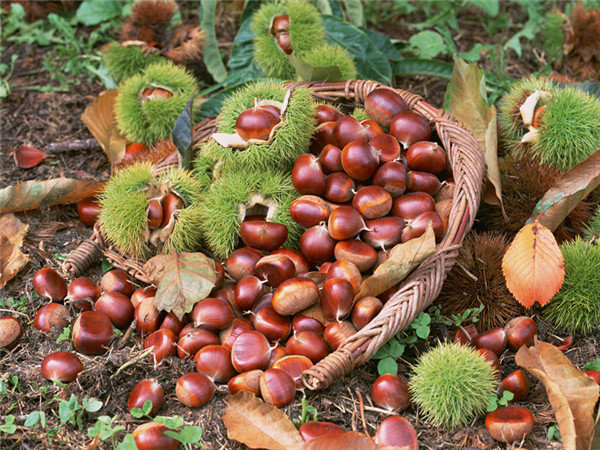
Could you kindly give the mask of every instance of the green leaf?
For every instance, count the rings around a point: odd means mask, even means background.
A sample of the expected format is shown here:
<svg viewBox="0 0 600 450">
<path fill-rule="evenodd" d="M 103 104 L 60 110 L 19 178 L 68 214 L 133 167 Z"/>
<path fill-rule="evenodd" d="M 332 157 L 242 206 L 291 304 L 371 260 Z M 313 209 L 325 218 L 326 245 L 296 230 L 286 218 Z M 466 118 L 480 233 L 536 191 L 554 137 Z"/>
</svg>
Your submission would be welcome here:
<svg viewBox="0 0 600 450">
<path fill-rule="evenodd" d="M 478 61 L 481 57 L 481 53 L 482 51 L 494 49 L 494 45 L 484 45 L 480 43 L 476 43 L 470 51 L 466 52 L 461 52 L 457 55 L 467 61 L 471 62 Z"/>
<path fill-rule="evenodd" d="M 227 72 L 222 60 L 218 47 L 215 29 L 216 17 L 215 13 L 217 0 L 203 0 L 200 3 L 201 27 L 205 32 L 205 44 L 203 48 L 203 60 L 208 71 L 218 83 L 222 81 L 227 77 Z"/>
<path fill-rule="evenodd" d="M 398 49 L 390 40 L 387 36 L 374 30 L 370 29 L 365 29 L 363 30 L 378 50 L 386 56 L 388 60 L 393 61 L 400 61 L 403 59 L 402 55 Z"/>
<path fill-rule="evenodd" d="M 342 81 L 342 75 L 338 66 L 314 66 L 304 61 L 293 54 L 287 56 L 287 57 L 296 70 L 302 81 Z"/>
<path fill-rule="evenodd" d="M 313 2 L 321 14 L 323 14 L 332 15 L 333 13 L 331 6 L 328 0 L 314 0 Z"/>
<path fill-rule="evenodd" d="M 136 408 L 132 408 L 130 412 L 132 416 L 139 419 L 140 418 L 144 417 L 146 414 L 143 410 L 144 409 L 140 408 L 134 407 Z"/>
<path fill-rule="evenodd" d="M 105 258 L 102 260 L 101 267 L 101 268 L 103 272 L 107 272 L 113 269 L 114 267 L 115 266 L 111 263 Z"/>
<path fill-rule="evenodd" d="M 466 4 L 471 4 L 478 7 L 491 17 L 495 17 L 499 12 L 499 0 L 465 0 Z"/>
<path fill-rule="evenodd" d="M 40 420 L 40 412 L 38 411 L 32 411 L 27 417 L 24 423 L 25 428 L 26 427 L 31 427 L 38 424 Z"/>
<path fill-rule="evenodd" d="M 584 367 L 585 370 L 589 370 L 590 369 L 600 371 L 600 358 L 586 364 Z"/>
<path fill-rule="evenodd" d="M 196 444 L 202 439 L 203 431 L 200 426 L 187 426 L 179 432 L 168 430 L 165 431 L 164 434 L 171 437 L 184 444 Z"/>
<path fill-rule="evenodd" d="M 359 78 L 378 81 L 383 83 L 390 84 L 392 74 L 390 63 L 386 57 L 375 45 L 364 32 L 339 18 L 329 15 L 324 15 L 323 18 L 324 27 L 326 31 L 326 40 L 330 43 L 336 44 L 345 49 L 353 59 L 356 67 Z"/>
<path fill-rule="evenodd" d="M 439 33 L 429 30 L 424 30 L 412 36 L 409 41 L 411 49 L 416 56 L 425 59 L 431 59 L 444 52 L 447 48 L 443 38 Z"/>
<path fill-rule="evenodd" d="M 84 398 L 85 405 L 84 409 L 88 412 L 92 413 L 98 411 L 102 408 L 103 404 L 100 400 L 97 399 L 92 397 L 93 398 L 90 398 L 86 403 Z"/>
<path fill-rule="evenodd" d="M 364 14 L 363 6 L 361 0 L 341 0 L 344 2 L 350 23 L 357 27 L 364 27 L 366 24 Z"/>
<path fill-rule="evenodd" d="M 404 353 L 405 347 L 405 345 L 401 343 L 396 339 L 391 339 L 390 342 L 389 355 L 394 358 L 397 359 L 401 357 Z"/>
<path fill-rule="evenodd" d="M 394 64 L 393 69 L 393 74 L 397 76 L 404 76 L 408 77 L 413 76 L 421 76 L 436 77 L 446 79 L 450 79 L 452 75 L 452 65 L 446 62 L 432 60 L 428 60 L 416 58 L 407 58 Z"/>
<path fill-rule="evenodd" d="M 121 12 L 121 2 L 117 0 L 104 0 L 100 1 L 96 0 L 85 0 L 79 7 L 76 14 L 76 17 L 79 22 L 85 25 L 96 25 L 100 23 L 120 16 Z"/>
<path fill-rule="evenodd" d="M 252 18 L 250 17 L 242 23 L 235 37 L 228 65 L 230 71 L 225 81 L 225 88 L 242 82 L 264 77 L 264 73 L 256 64 L 254 57 L 254 35 L 251 29 L 251 22 Z"/>
<path fill-rule="evenodd" d="M 5 419 L 5 423 L 2 425 L 0 425 L 0 431 L 4 432 L 8 434 L 12 434 L 16 432 L 15 418 L 14 415 L 10 414 L 8 415 L 7 415 Z"/>
<path fill-rule="evenodd" d="M 177 148 L 181 163 L 181 167 L 187 170 L 191 168 L 193 152 L 192 149 L 193 136 L 192 113 L 192 106 L 194 97 L 192 96 L 188 101 L 183 111 L 178 118 L 172 130 L 172 140 L 176 148 Z"/>
<path fill-rule="evenodd" d="M 161 423 L 163 423 L 166 427 L 171 429 L 175 429 L 175 430 L 180 428 L 184 425 L 184 421 L 182 417 L 178 416 L 166 417 L 168 416 L 155 416 L 154 421 Z"/>
<path fill-rule="evenodd" d="M 384 345 L 378 349 L 374 355 L 373 354 L 372 359 L 382 359 L 388 357 L 390 354 L 390 345 L 389 343 L 385 345 Z"/>
<path fill-rule="evenodd" d="M 430 333 L 430 329 L 429 326 L 423 325 L 421 325 L 416 328 L 416 333 L 419 338 L 423 339 L 427 339 Z"/>
<path fill-rule="evenodd" d="M 124 438 L 122 442 L 116 447 L 116 450 L 138 450 L 135 440 L 132 435 L 133 434 L 127 434 Z"/>
<path fill-rule="evenodd" d="M 398 371 L 397 364 L 395 358 L 387 357 L 378 362 L 378 371 L 379 375 L 388 374 L 396 375 Z"/>
</svg>

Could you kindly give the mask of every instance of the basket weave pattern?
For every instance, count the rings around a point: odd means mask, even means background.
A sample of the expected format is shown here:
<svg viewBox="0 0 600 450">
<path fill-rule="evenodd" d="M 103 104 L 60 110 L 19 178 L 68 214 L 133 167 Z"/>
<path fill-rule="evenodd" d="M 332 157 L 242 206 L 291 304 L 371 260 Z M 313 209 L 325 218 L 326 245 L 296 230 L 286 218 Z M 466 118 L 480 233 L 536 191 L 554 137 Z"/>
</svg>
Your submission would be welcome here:
<svg viewBox="0 0 600 450">
<path fill-rule="evenodd" d="M 308 388 L 313 390 L 326 388 L 339 378 L 351 372 L 355 366 L 369 360 L 379 348 L 400 331 L 408 327 L 418 314 L 430 305 L 439 294 L 445 277 L 454 264 L 464 237 L 473 224 L 480 200 L 485 165 L 482 152 L 477 142 L 461 123 L 448 114 L 424 101 L 422 97 L 399 89 L 394 89 L 407 103 L 408 109 L 424 116 L 435 129 L 443 147 L 447 152 L 456 186 L 446 234 L 442 242 L 438 244 L 436 252 L 427 259 L 401 283 L 399 289 L 386 303 L 377 317 L 366 326 L 348 339 L 335 351 L 303 374 L 303 382 Z M 358 106 L 362 106 L 365 98 L 373 90 L 382 86 L 376 81 L 331 82 L 288 83 L 288 87 L 307 86 L 317 100 Z M 97 259 L 100 252 L 116 266 L 125 270 L 143 282 L 149 282 L 142 269 L 143 261 L 132 260 L 104 241 L 101 231 L 96 226 L 93 237 L 84 242 L 87 250 L 93 247 L 93 258 Z M 65 262 L 65 270 L 74 277 L 82 272 L 89 263 L 85 258 L 85 253 L 78 250 Z M 205 121 L 196 128 L 195 142 L 206 138 L 215 131 L 216 123 L 215 119 Z M 176 155 L 168 157 L 154 168 L 159 170 L 176 162 Z"/>
</svg>

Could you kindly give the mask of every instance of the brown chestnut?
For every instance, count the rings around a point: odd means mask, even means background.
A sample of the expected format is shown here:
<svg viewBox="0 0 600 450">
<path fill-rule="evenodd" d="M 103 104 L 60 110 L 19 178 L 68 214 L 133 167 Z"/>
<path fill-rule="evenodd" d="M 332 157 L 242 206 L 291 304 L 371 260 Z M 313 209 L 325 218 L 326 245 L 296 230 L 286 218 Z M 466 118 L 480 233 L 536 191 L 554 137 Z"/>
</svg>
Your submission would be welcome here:
<svg viewBox="0 0 600 450">
<path fill-rule="evenodd" d="M 257 139 L 258 140 L 268 140 L 270 135 L 271 131 L 279 121 L 277 117 L 269 111 L 263 108 L 257 102 L 255 105 L 241 113 L 236 120 L 235 126 L 235 130 L 240 137 L 245 140 Z"/>
<path fill-rule="evenodd" d="M 324 194 L 323 194 L 326 199 L 332 202 L 343 203 L 350 201 L 354 195 L 353 191 L 355 186 L 354 180 L 349 175 L 344 172 L 334 172 L 329 175 L 326 180 L 326 184 Z"/>
<path fill-rule="evenodd" d="M 295 332 L 287 341 L 285 349 L 288 355 L 303 355 L 307 357 L 315 364 L 326 356 L 329 352 L 328 345 L 322 336 L 316 333 L 309 331 L 301 331 L 299 332 Z"/>
<path fill-rule="evenodd" d="M 50 332 L 54 328 L 62 329 L 70 323 L 71 317 L 66 307 L 61 304 L 52 302 L 46 304 L 39 309 L 35 316 L 33 323 L 34 327 L 41 331 Z"/>
<path fill-rule="evenodd" d="M 354 180 L 363 181 L 372 177 L 379 167 L 379 154 L 370 144 L 360 141 L 352 141 L 343 147 L 341 160 L 344 171 Z"/>
<path fill-rule="evenodd" d="M 67 287 L 66 283 L 59 273 L 53 269 L 49 268 L 41 268 L 34 276 L 32 282 L 34 290 L 41 298 L 48 299 L 51 301 L 58 302 L 63 300 L 67 294 Z"/>
<path fill-rule="evenodd" d="M 441 187 L 441 183 L 437 177 L 430 173 L 412 170 L 412 171 L 407 172 L 407 192 L 425 192 L 433 196 L 438 192 Z"/>
<path fill-rule="evenodd" d="M 367 220 L 365 225 L 368 230 L 361 232 L 361 239 L 368 244 L 375 248 L 386 250 L 391 248 L 400 242 L 405 226 L 404 220 L 393 216 L 383 217 L 383 218 Z"/>
<path fill-rule="evenodd" d="M 525 316 L 520 316 L 510 320 L 505 326 L 504 329 L 507 339 L 507 344 L 510 349 L 517 352 L 521 346 L 525 345 L 528 347 L 534 344 L 534 338 L 537 334 L 537 324 L 532 318 Z"/>
<path fill-rule="evenodd" d="M 432 130 L 430 124 L 424 117 L 417 113 L 410 111 L 406 111 L 398 114 L 393 117 L 390 123 L 390 134 L 396 137 L 405 150 L 407 149 L 416 142 L 429 140 L 432 134 Z"/>
<path fill-rule="evenodd" d="M 231 305 L 226 301 L 219 298 L 215 298 L 207 297 L 196 304 L 193 309 L 191 315 L 195 327 L 202 328 L 209 330 L 221 330 L 227 328 L 233 321 L 233 311 Z"/>
<path fill-rule="evenodd" d="M 175 390 L 177 398 L 184 404 L 189 407 L 199 407 L 209 402 L 216 391 L 216 387 L 213 381 L 204 373 L 192 372 L 182 375 L 177 381 L 176 388 Z"/>
<path fill-rule="evenodd" d="M 227 385 L 229 393 L 233 395 L 241 391 L 247 391 L 252 393 L 257 397 L 260 393 L 260 378 L 264 372 L 261 370 L 253 370 L 251 371 L 242 373 L 237 375 L 230 379 Z"/>
<path fill-rule="evenodd" d="M 267 369 L 270 361 L 271 348 L 267 339 L 260 331 L 253 330 L 242 332 L 235 340 L 231 348 L 231 358 L 233 366 L 237 372 L 241 373 L 256 369 L 261 370 Z"/>
<path fill-rule="evenodd" d="M 327 325 L 324 331 L 323 336 L 331 351 L 335 351 L 346 341 L 346 339 L 355 334 L 357 330 L 349 321 L 343 321 L 339 322 L 333 322 Z"/>
<path fill-rule="evenodd" d="M 380 154 L 380 163 L 383 164 L 388 162 L 395 161 L 400 156 L 401 150 L 398 140 L 394 137 L 388 134 L 379 134 L 372 138 L 368 143 Z"/>
<path fill-rule="evenodd" d="M 511 443 L 515 441 L 524 439 L 533 429 L 534 423 L 534 418 L 531 412 L 524 408 L 516 406 L 509 406 L 499 408 L 487 414 L 485 420 L 485 426 L 490 435 L 496 440 L 507 443 Z"/>
<path fill-rule="evenodd" d="M 243 277 L 254 273 L 254 268 L 257 262 L 262 258 L 263 254 L 259 251 L 250 247 L 243 247 L 232 252 L 227 259 L 226 266 L 227 271 L 232 278 L 237 281 Z"/>
<path fill-rule="evenodd" d="M 435 211 L 435 201 L 431 195 L 423 192 L 413 192 L 415 193 L 410 193 L 394 198 L 391 213 L 395 216 L 408 221 L 413 219 L 425 212 L 431 211 Z"/>
<path fill-rule="evenodd" d="M 284 281 L 294 276 L 296 272 L 294 263 L 287 257 L 283 255 L 269 255 L 262 258 L 257 263 L 255 267 L 255 273 L 258 278 L 265 281 L 268 286 L 275 287 L 279 286 Z"/>
<path fill-rule="evenodd" d="M 519 401 L 524 400 L 529 392 L 529 381 L 527 375 L 520 369 L 519 369 L 506 376 L 501 382 L 498 390 L 500 395 L 505 391 L 511 391 L 514 395 L 513 401 Z"/>
<path fill-rule="evenodd" d="M 240 279 L 236 284 L 234 290 L 234 305 L 242 311 L 248 311 L 262 294 L 264 290 L 264 282 L 255 276 L 249 275 Z"/>
<path fill-rule="evenodd" d="M 96 222 L 98 218 L 100 211 L 101 207 L 98 201 L 95 197 L 88 197 L 81 200 L 77 203 L 77 212 L 81 222 L 88 227 L 92 227 Z"/>
<path fill-rule="evenodd" d="M 73 303 L 78 309 L 87 310 L 92 309 L 93 302 L 97 301 L 101 294 L 101 290 L 99 286 L 87 277 L 80 277 L 75 279 L 69 284 L 66 299 Z"/>
<path fill-rule="evenodd" d="M 23 328 L 18 319 L 11 317 L 0 317 L 0 349 L 5 349 L 9 350 L 16 346 L 22 336 L 23 332 Z"/>
<path fill-rule="evenodd" d="M 125 271 L 118 269 L 114 269 L 104 274 L 101 280 L 101 289 L 105 292 L 118 292 L 130 298 L 137 288 L 133 283 L 131 276 Z"/>
<path fill-rule="evenodd" d="M 319 292 L 317 284 L 309 278 L 295 277 L 285 281 L 279 285 L 273 294 L 272 305 L 275 311 L 282 316 L 290 316 L 304 310 L 316 302 L 319 297 Z"/>
<path fill-rule="evenodd" d="M 358 235 L 361 231 L 365 229 L 365 222 L 360 213 L 355 208 L 348 206 L 341 206 L 332 211 L 328 221 L 328 231 L 332 238 L 336 240 L 345 240 L 353 238 Z"/>
<path fill-rule="evenodd" d="M 382 87 L 374 90 L 366 97 L 364 107 L 367 114 L 381 126 L 387 128 L 389 127 L 393 117 L 402 112 L 406 111 L 407 107 L 405 101 L 398 93 L 391 89 Z"/>
<path fill-rule="evenodd" d="M 159 364 L 167 357 L 176 355 L 176 347 L 178 339 L 176 335 L 171 330 L 165 329 L 159 329 L 144 339 L 144 349 L 152 349 L 150 353 L 155 364 Z"/>
<path fill-rule="evenodd" d="M 164 432 L 170 430 L 163 423 L 155 422 L 150 422 L 138 426 L 132 433 L 136 445 L 139 450 L 149 450 L 153 449 L 168 450 L 176 450 L 179 446 L 179 441 L 172 437 L 165 434 Z"/>
<path fill-rule="evenodd" d="M 227 383 L 236 373 L 236 371 L 232 364 L 230 350 L 221 345 L 207 345 L 199 350 L 194 357 L 197 371 L 205 374 L 211 378 L 216 383 Z"/>
<path fill-rule="evenodd" d="M 391 374 L 385 374 L 378 377 L 373 384 L 371 391 L 371 397 L 376 405 L 384 409 L 401 411 L 407 408 L 411 402 L 411 396 L 408 388 L 408 384 L 403 380 L 396 376 Z"/>
<path fill-rule="evenodd" d="M 320 295 L 320 303 L 324 318 L 331 321 L 340 321 L 348 316 L 352 308 L 352 304 L 354 296 L 354 291 L 352 286 L 349 281 L 344 278 L 332 278 L 326 280 Z"/>
<path fill-rule="evenodd" d="M 290 318 L 277 313 L 272 306 L 265 306 L 258 311 L 254 317 L 254 327 L 263 334 L 270 341 L 274 342 L 283 340 L 289 336 L 292 328 Z"/>
<path fill-rule="evenodd" d="M 376 317 L 383 307 L 383 303 L 376 297 L 368 296 L 357 300 L 353 307 L 351 314 L 351 320 L 355 328 L 359 330 L 366 326 L 370 321 Z"/>
<path fill-rule="evenodd" d="M 305 231 L 300 238 L 299 247 L 303 257 L 308 261 L 317 264 L 321 264 L 329 260 L 333 259 L 334 249 L 336 242 L 331 236 L 326 225 L 324 223 L 310 228 Z"/>
<path fill-rule="evenodd" d="M 151 409 L 148 414 L 150 416 L 155 416 L 158 412 L 163 404 L 164 396 L 163 388 L 161 386 L 156 380 L 144 379 L 137 383 L 129 395 L 127 405 L 130 412 L 134 408 L 138 408 L 142 409 L 145 402 L 150 401 L 152 405 Z"/>
<path fill-rule="evenodd" d="M 294 264 L 296 270 L 296 274 L 309 271 L 310 267 L 308 262 L 302 255 L 298 250 L 287 248 L 280 248 L 270 253 L 273 255 L 282 255 L 288 257 Z"/>
<path fill-rule="evenodd" d="M 327 122 L 335 122 L 344 116 L 339 110 L 330 105 L 324 104 L 318 104 L 315 109 L 315 118 L 318 125 Z"/>
<path fill-rule="evenodd" d="M 351 262 L 357 267 L 360 272 L 365 272 L 372 268 L 376 261 L 377 255 L 375 250 L 365 242 L 354 239 L 337 242 L 334 248 L 334 253 L 335 259 L 339 261 L 344 260 Z"/>
<path fill-rule="evenodd" d="M 446 153 L 442 147 L 435 142 L 427 141 L 421 141 L 413 144 L 409 147 L 406 153 L 406 157 L 408 166 L 411 170 L 421 171 L 433 174 L 438 174 L 444 171 L 446 167 L 447 161 Z"/>
<path fill-rule="evenodd" d="M 507 338 L 504 329 L 500 328 L 494 328 L 471 338 L 471 344 L 477 348 L 487 348 L 495 352 L 498 356 L 505 350 L 507 343 Z"/>
<path fill-rule="evenodd" d="M 78 317 L 73 325 L 72 336 L 72 341 L 76 350 L 86 355 L 97 355 L 103 353 L 113 337 L 113 326 L 109 318 L 103 313 L 96 311 L 84 311 Z"/>
<path fill-rule="evenodd" d="M 297 192 L 301 194 L 310 194 L 319 196 L 324 194 L 325 188 L 325 175 L 318 158 L 312 154 L 303 154 L 297 158 L 294 164 L 291 175 L 293 184 Z"/>
<path fill-rule="evenodd" d="M 374 185 L 370 186 L 366 186 L 358 190 L 354 196 L 352 203 L 352 206 L 362 215 L 367 219 L 371 219 L 383 217 L 387 215 L 391 209 L 392 205 L 392 198 L 389 192 L 382 187 Z"/>
<path fill-rule="evenodd" d="M 128 296 L 126 296 L 117 292 L 106 292 L 95 302 L 95 310 L 105 314 L 117 328 L 125 328 L 131 323 L 134 313 L 134 308 Z"/>
<path fill-rule="evenodd" d="M 402 164 L 396 161 L 391 161 L 383 164 L 378 168 L 373 177 L 373 184 L 381 187 L 387 191 L 394 198 L 401 196 L 406 191 L 406 173 L 407 175 L 406 167 Z"/>
<path fill-rule="evenodd" d="M 435 237 L 436 243 L 440 243 L 443 238 L 446 230 L 446 224 L 440 215 L 434 211 L 428 211 L 421 214 L 415 218 L 409 221 L 402 231 L 401 234 L 401 241 L 404 243 L 412 239 L 422 236 L 426 231 L 428 223 L 431 221 Z"/>
<path fill-rule="evenodd" d="M 290 206 L 290 215 L 293 220 L 301 226 L 306 229 L 310 228 L 324 221 L 327 221 L 332 211 L 325 206 L 326 205 L 301 197 L 292 202 Z"/>
<path fill-rule="evenodd" d="M 49 354 L 42 362 L 40 370 L 40 373 L 43 378 L 53 381 L 59 381 L 65 383 L 71 382 L 75 380 L 84 367 L 81 361 L 77 355 L 71 352 L 65 351 L 60 351 Z"/>
<path fill-rule="evenodd" d="M 324 172 L 324 173 L 329 174 L 335 172 L 339 172 L 343 171 L 343 168 L 341 160 L 342 150 L 334 145 L 330 144 L 324 147 L 319 157 L 319 161 Z"/>
<path fill-rule="evenodd" d="M 375 439 L 375 443 L 382 447 L 390 446 L 391 447 L 398 447 L 410 450 L 418 450 L 418 442 L 416 433 L 413 427 L 408 420 L 403 417 L 397 416 L 392 416 L 383 420 L 376 432 Z"/>
<path fill-rule="evenodd" d="M 255 249 L 270 252 L 275 250 L 281 246 L 286 241 L 288 234 L 288 230 L 286 226 L 282 224 L 274 222 L 252 220 L 243 222 L 240 227 L 240 235 L 244 244 Z"/>
<path fill-rule="evenodd" d="M 295 394 L 295 384 L 293 379 L 285 371 L 278 369 L 272 368 L 266 370 L 261 377 L 260 382 L 260 392 L 265 402 L 273 405 L 279 408 L 289 405 L 293 401 Z"/>
<path fill-rule="evenodd" d="M 294 332 L 305 331 L 310 331 L 314 332 L 318 334 L 322 334 L 324 330 L 324 325 L 320 321 L 315 318 L 311 317 L 301 314 L 296 314 L 292 321 L 292 328 Z"/>
</svg>

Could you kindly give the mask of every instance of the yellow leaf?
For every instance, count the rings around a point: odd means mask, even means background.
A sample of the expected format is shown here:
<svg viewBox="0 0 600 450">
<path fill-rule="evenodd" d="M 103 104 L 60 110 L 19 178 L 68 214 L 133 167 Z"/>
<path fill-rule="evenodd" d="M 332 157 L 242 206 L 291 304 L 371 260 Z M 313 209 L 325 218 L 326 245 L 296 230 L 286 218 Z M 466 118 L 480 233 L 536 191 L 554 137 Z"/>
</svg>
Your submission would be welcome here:
<svg viewBox="0 0 600 450">
<path fill-rule="evenodd" d="M 284 413 L 273 405 L 267 404 L 249 392 L 241 391 L 233 396 L 227 396 L 225 400 L 227 407 L 222 419 L 227 429 L 229 439 L 235 440 L 244 444 L 251 448 L 260 448 L 270 450 L 292 450 L 299 449 L 304 441 L 294 425 Z"/>
<path fill-rule="evenodd" d="M 14 214 L 7 214 L 0 217 L 0 290 L 4 287 L 7 281 L 13 278 L 30 260 L 30 256 L 22 253 L 20 249 L 26 234 L 30 226 L 22 223 Z"/>
<path fill-rule="evenodd" d="M 502 266 L 508 289 L 521 304 L 529 309 L 536 301 L 542 306 L 549 302 L 562 286 L 565 273 L 562 254 L 551 231 L 536 221 L 523 227 L 518 233 L 503 257 Z"/>
<path fill-rule="evenodd" d="M 548 397 L 554 411 L 565 450 L 589 450 L 594 426 L 594 409 L 599 396 L 599 386 L 581 371 L 574 367 L 566 356 L 556 346 L 543 342 L 539 342 L 536 337 L 535 345 L 531 347 L 522 346 L 518 352 L 515 360 L 517 364 L 525 369 L 541 381 L 546 389 Z"/>
</svg>

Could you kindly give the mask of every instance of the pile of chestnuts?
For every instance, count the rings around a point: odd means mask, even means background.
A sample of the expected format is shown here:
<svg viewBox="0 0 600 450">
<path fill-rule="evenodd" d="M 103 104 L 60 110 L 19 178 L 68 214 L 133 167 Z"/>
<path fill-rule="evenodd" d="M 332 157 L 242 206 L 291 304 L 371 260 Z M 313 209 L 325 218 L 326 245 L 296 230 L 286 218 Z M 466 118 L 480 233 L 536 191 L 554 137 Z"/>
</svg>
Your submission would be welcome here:
<svg viewBox="0 0 600 450">
<path fill-rule="evenodd" d="M 446 153 L 439 143 L 432 140 L 433 132 L 429 122 L 418 113 L 406 110 L 406 104 L 400 95 L 390 89 L 380 88 L 370 93 L 365 100 L 365 110 L 371 118 L 360 121 L 351 116 L 346 116 L 330 105 L 319 105 L 316 112 L 317 126 L 311 145 L 311 152 L 300 156 L 295 162 L 292 172 L 292 181 L 297 191 L 303 195 L 292 203 L 290 210 L 292 218 L 306 230 L 300 240 L 300 251 L 309 262 L 319 264 L 335 260 L 352 262 L 364 273 L 385 260 L 390 249 L 397 244 L 423 235 L 428 223 L 432 222 L 436 242 L 440 242 L 446 231 L 454 187 Z M 383 132 L 389 128 L 389 134 Z"/>
</svg>

